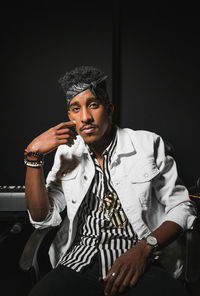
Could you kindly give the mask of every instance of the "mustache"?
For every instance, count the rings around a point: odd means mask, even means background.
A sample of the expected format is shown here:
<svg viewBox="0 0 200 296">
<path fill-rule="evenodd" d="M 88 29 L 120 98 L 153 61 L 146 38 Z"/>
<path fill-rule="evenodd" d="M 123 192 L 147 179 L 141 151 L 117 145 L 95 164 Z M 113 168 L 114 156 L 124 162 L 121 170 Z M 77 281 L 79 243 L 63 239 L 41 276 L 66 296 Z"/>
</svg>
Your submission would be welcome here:
<svg viewBox="0 0 200 296">
<path fill-rule="evenodd" d="M 80 131 L 82 131 L 86 128 L 94 128 L 99 127 L 97 125 L 93 124 L 87 124 L 83 125 L 80 129 Z"/>
</svg>

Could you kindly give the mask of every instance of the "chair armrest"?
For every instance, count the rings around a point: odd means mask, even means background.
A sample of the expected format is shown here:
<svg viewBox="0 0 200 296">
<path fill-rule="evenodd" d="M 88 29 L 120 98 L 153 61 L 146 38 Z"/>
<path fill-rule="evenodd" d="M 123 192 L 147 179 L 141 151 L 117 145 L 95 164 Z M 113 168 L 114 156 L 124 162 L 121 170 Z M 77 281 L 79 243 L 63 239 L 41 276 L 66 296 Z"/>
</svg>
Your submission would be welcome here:
<svg viewBox="0 0 200 296">
<path fill-rule="evenodd" d="M 195 229 L 186 231 L 186 264 L 185 277 L 186 283 L 192 283 L 197 282 L 200 278 L 200 218 L 197 218 L 195 222 L 194 228 Z"/>
<path fill-rule="evenodd" d="M 32 281 L 35 282 L 41 278 L 40 271 L 40 269 L 38 265 L 38 255 L 40 247 L 46 238 L 50 235 L 50 240 L 49 245 L 55 235 L 55 234 L 59 228 L 60 227 L 49 227 L 47 228 L 34 230 L 30 237 L 29 238 L 25 246 L 19 261 L 19 266 L 24 272 L 30 271 L 32 275 Z"/>
</svg>

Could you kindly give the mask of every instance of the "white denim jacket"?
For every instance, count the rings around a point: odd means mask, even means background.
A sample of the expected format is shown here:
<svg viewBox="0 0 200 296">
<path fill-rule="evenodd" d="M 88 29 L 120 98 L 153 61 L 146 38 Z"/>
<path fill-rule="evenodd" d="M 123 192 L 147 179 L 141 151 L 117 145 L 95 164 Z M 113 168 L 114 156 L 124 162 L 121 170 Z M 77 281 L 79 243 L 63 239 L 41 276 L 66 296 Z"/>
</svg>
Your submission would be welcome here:
<svg viewBox="0 0 200 296">
<path fill-rule="evenodd" d="M 184 229 L 188 229 L 192 228 L 193 222 L 196 217 L 194 208 L 189 198 L 187 189 L 180 183 L 178 178 L 176 164 L 173 158 L 165 155 L 165 148 L 164 143 L 161 137 L 154 133 L 140 130 L 136 131 L 127 128 L 123 129 L 117 128 L 117 143 L 116 152 L 113 156 L 110 168 L 111 182 L 117 193 L 123 208 L 134 230 L 140 239 L 147 236 L 165 221 L 173 221 L 177 223 Z M 52 265 L 55 266 L 59 260 L 71 245 L 75 237 L 77 224 L 77 212 L 89 188 L 95 173 L 95 168 L 89 152 L 82 138 L 78 136 L 74 144 L 71 148 L 66 145 L 62 145 L 58 147 L 55 157 L 54 165 L 48 175 L 46 184 L 52 208 L 45 221 L 39 222 L 34 221 L 30 218 L 33 225 L 37 228 L 44 228 L 50 226 L 58 226 L 61 222 L 60 212 L 66 208 L 67 212 L 61 227 L 51 247 L 50 253 Z"/>
</svg>

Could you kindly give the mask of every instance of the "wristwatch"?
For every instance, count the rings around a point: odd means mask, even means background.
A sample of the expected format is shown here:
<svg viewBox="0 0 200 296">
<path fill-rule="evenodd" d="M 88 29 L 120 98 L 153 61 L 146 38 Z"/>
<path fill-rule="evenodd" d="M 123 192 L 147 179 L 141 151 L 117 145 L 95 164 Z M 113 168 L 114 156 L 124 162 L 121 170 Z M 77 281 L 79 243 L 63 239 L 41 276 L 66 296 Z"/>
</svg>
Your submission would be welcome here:
<svg viewBox="0 0 200 296">
<path fill-rule="evenodd" d="M 152 246 L 153 248 L 153 250 L 157 250 L 158 246 L 158 242 L 156 238 L 153 236 L 149 235 L 146 239 L 146 242 L 147 244 Z"/>
</svg>

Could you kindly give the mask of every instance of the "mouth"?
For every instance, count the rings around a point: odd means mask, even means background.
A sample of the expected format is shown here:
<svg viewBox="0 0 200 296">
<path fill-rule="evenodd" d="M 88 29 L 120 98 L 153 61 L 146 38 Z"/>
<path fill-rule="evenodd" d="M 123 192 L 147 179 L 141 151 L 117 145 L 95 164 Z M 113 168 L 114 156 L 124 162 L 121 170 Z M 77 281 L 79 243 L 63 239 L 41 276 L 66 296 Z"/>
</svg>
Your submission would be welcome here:
<svg viewBox="0 0 200 296">
<path fill-rule="evenodd" d="M 95 131 L 96 127 L 97 126 L 86 126 L 82 128 L 81 131 L 82 133 L 87 134 L 91 134 Z"/>
</svg>

